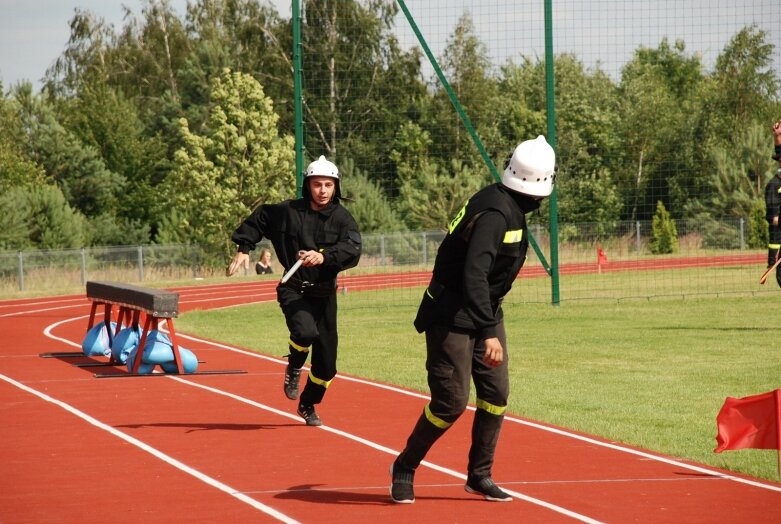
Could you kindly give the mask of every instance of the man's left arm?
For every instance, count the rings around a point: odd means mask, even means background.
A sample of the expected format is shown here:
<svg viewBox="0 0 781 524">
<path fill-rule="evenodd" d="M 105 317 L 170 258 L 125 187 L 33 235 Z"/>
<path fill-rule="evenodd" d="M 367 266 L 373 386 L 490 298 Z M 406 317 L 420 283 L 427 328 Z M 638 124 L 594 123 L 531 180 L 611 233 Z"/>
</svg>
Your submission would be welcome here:
<svg viewBox="0 0 781 524">
<path fill-rule="evenodd" d="M 361 255 L 362 245 L 361 236 L 357 224 L 353 218 L 349 213 L 345 212 L 340 218 L 339 223 L 339 239 L 334 245 L 323 248 L 321 252 L 324 258 L 323 265 L 328 266 L 335 267 L 340 271 L 354 267 L 358 264 Z"/>
<path fill-rule="evenodd" d="M 488 276 L 494 264 L 506 227 L 506 222 L 503 216 L 495 211 L 487 211 L 477 218 L 471 233 L 465 257 L 462 282 L 464 299 L 464 308 L 474 323 L 481 339 L 496 338 L 496 326 L 498 322 L 495 309 L 490 296 Z"/>
</svg>

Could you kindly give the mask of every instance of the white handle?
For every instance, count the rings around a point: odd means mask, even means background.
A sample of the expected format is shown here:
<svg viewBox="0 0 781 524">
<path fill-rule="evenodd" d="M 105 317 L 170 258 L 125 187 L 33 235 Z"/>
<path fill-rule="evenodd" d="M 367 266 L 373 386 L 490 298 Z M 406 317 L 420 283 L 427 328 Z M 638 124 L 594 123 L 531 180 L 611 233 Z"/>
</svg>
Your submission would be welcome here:
<svg viewBox="0 0 781 524">
<path fill-rule="evenodd" d="M 284 275 L 280 281 L 281 285 L 282 284 L 286 283 L 299 268 L 302 265 L 303 261 L 302 259 L 299 259 Z"/>
</svg>

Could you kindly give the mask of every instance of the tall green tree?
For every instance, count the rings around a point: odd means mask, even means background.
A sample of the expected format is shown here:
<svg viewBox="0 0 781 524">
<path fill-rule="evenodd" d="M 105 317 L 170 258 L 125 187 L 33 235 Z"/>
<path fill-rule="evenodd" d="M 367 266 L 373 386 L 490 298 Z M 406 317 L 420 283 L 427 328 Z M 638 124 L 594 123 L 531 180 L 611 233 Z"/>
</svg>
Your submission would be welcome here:
<svg viewBox="0 0 781 524">
<path fill-rule="evenodd" d="M 356 168 L 354 162 L 348 159 L 339 165 L 340 175 L 340 185 L 342 194 L 348 197 L 343 201 L 343 205 L 350 211 L 363 234 L 405 231 L 406 225 L 394 209 L 382 190 L 378 181 L 370 179 L 367 174 Z"/>
<path fill-rule="evenodd" d="M 713 145 L 710 150 L 712 160 L 708 171 L 711 175 L 712 196 L 709 203 L 715 217 L 724 217 L 745 218 L 751 216 L 757 202 L 763 202 L 764 184 L 775 174 L 775 163 L 768 154 L 768 128 L 757 121 L 736 132 L 735 143 L 728 149 Z"/>
<path fill-rule="evenodd" d="M 720 110 L 719 114 L 730 123 L 741 125 L 755 119 L 765 119 L 770 102 L 778 98 L 779 90 L 779 80 L 775 71 L 772 67 L 773 59 L 774 45 L 768 42 L 768 33 L 754 25 L 741 29 L 730 41 L 716 59 L 714 78 L 719 88 L 714 94 L 715 98 L 714 102 Z"/>
<path fill-rule="evenodd" d="M 84 246 L 86 237 L 86 222 L 80 213 L 70 207 L 59 188 L 52 185 L 41 185 L 39 186 L 15 187 L 0 195 L 0 213 L 3 217 L 4 226 L 0 232 L 0 249 L 17 250 L 30 248 L 41 249 L 74 248 Z"/>
<path fill-rule="evenodd" d="M 666 202 L 673 216 L 683 216 L 685 204 L 690 200 L 697 187 L 704 185 L 702 170 L 703 155 L 696 152 L 700 142 L 696 134 L 697 126 L 693 116 L 699 113 L 698 93 L 703 80 L 701 63 L 697 56 L 687 56 L 684 41 L 677 41 L 671 46 L 665 37 L 656 49 L 640 47 L 631 61 L 624 66 L 619 89 L 622 117 L 617 124 L 619 135 L 625 137 L 625 153 L 623 166 L 617 174 L 618 182 L 626 205 L 624 217 L 630 220 L 651 218 L 658 201 Z"/>
<path fill-rule="evenodd" d="M 274 113 L 272 102 L 264 93 L 261 85 L 249 75 L 226 70 L 212 82 L 209 118 L 203 130 L 191 130 L 185 118 L 180 121 L 184 145 L 175 155 L 176 167 L 170 174 L 165 185 L 170 212 L 178 217 L 178 223 L 172 223 L 177 231 L 165 231 L 166 238 L 178 237 L 182 241 L 200 244 L 212 252 L 228 256 L 231 250 L 230 235 L 240 222 L 259 203 L 277 201 L 294 195 L 295 180 L 293 164 L 294 150 L 292 137 L 278 135 L 278 116 Z"/>
<path fill-rule="evenodd" d="M 7 98 L 3 94 L 2 83 L 0 83 L 0 195 L 15 187 L 45 184 L 45 173 L 42 167 L 35 162 L 30 156 L 31 150 L 25 146 L 27 142 L 18 105 L 13 98 Z M 32 89 L 28 83 L 27 88 Z"/>
<path fill-rule="evenodd" d="M 166 145 L 161 136 L 147 136 L 135 105 L 116 89 L 105 83 L 84 83 L 80 86 L 77 95 L 62 105 L 64 123 L 82 142 L 98 151 L 107 168 L 127 180 L 119 198 L 116 214 L 121 220 L 125 235 L 143 243 L 149 242 L 149 230 L 159 219 L 157 213 L 159 206 L 153 205 L 158 190 L 170 165 L 166 157 Z M 128 229 L 134 223 L 143 224 L 138 228 Z"/>
<path fill-rule="evenodd" d="M 394 18 L 398 10 L 395 2 L 387 0 L 360 2 L 353 0 L 324 0 L 307 4 L 302 32 L 303 44 L 305 143 L 311 157 L 323 154 L 339 163 L 341 158 L 352 158 L 361 163 L 359 167 L 376 179 L 388 171 L 387 145 L 404 122 L 418 118 L 420 111 L 419 99 L 425 95 L 425 86 L 420 79 L 420 52 L 415 50 L 403 53 L 392 30 Z"/>
<path fill-rule="evenodd" d="M 115 215 L 119 206 L 120 194 L 125 189 L 126 180 L 123 176 L 109 170 L 106 166 L 97 148 L 84 143 L 61 123 L 55 109 L 41 95 L 33 95 L 28 85 L 15 90 L 15 98 L 20 108 L 20 113 L 31 152 L 31 158 L 45 169 L 47 180 L 58 185 L 70 206 L 80 211 L 88 218 L 106 214 Z"/>
<path fill-rule="evenodd" d="M 448 39 L 438 62 L 452 90 L 484 145 L 495 153 L 495 139 L 498 134 L 497 123 L 497 79 L 492 75 L 491 63 L 487 47 L 478 37 L 471 15 L 467 13 L 460 17 Z M 432 153 L 439 158 L 457 158 L 474 165 L 481 161 L 470 135 L 443 86 L 437 78 L 430 81 L 438 87 L 428 111 L 426 125 L 429 130 L 437 132 L 438 139 L 435 143 Z"/>
<path fill-rule="evenodd" d="M 427 159 L 413 172 L 406 172 L 406 167 L 402 165 L 399 170 L 403 181 L 400 188 L 400 197 L 396 203 L 396 209 L 413 231 L 444 230 L 473 193 L 490 182 L 488 175 L 485 171 L 476 169 L 455 158 L 447 162 L 440 163 L 435 160 Z"/>
</svg>

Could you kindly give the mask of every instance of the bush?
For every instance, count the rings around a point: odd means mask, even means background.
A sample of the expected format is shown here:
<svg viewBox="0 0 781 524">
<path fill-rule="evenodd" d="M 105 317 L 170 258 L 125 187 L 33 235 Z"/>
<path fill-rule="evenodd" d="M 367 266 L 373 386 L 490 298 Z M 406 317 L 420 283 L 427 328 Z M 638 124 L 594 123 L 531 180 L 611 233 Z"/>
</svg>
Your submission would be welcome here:
<svg viewBox="0 0 781 524">
<path fill-rule="evenodd" d="M 674 222 L 662 202 L 658 200 L 657 208 L 652 220 L 652 234 L 649 246 L 650 251 L 654 254 L 670 254 L 678 251 L 678 243 L 677 230 Z"/>
<path fill-rule="evenodd" d="M 767 246 L 769 239 L 768 227 L 765 215 L 765 207 L 763 201 L 758 199 L 755 203 L 748 218 L 749 231 L 748 238 L 748 248 L 764 248 Z"/>
</svg>

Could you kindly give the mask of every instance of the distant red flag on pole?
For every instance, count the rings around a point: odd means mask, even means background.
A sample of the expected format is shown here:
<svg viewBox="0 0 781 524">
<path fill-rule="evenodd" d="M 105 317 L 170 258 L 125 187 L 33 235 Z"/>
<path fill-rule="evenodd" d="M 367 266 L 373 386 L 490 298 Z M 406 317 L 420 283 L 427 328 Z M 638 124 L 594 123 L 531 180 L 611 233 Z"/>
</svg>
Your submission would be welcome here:
<svg viewBox="0 0 781 524">
<path fill-rule="evenodd" d="M 728 397 L 717 416 L 717 425 L 718 429 L 716 453 L 728 450 L 735 450 L 748 448 L 761 449 L 772 449 L 779 450 L 779 471 L 781 475 L 781 388 L 766 393 L 740 398 Z"/>
<path fill-rule="evenodd" d="M 607 257 L 603 250 L 601 246 L 597 246 L 597 258 L 598 270 L 601 272 L 602 265 L 606 265 L 608 261 Z"/>
</svg>

